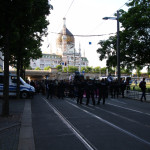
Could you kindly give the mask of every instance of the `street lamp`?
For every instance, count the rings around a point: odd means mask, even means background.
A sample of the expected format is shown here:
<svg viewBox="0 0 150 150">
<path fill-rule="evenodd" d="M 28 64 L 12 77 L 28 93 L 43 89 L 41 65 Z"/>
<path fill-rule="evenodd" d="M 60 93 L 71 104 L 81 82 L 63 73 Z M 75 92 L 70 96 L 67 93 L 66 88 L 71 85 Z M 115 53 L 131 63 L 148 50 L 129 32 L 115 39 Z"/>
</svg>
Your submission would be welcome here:
<svg viewBox="0 0 150 150">
<path fill-rule="evenodd" d="M 110 19 L 111 20 L 117 20 L 117 69 L 118 81 L 120 85 L 120 50 L 119 37 L 119 11 L 117 11 L 117 17 L 105 17 L 102 19 L 106 20 Z"/>
</svg>

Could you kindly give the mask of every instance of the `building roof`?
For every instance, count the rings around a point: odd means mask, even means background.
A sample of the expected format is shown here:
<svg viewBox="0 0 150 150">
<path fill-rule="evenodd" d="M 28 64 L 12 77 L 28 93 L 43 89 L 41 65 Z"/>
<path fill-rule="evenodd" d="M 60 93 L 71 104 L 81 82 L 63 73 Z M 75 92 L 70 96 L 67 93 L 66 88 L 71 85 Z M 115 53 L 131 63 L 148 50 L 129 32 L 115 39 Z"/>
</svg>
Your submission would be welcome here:
<svg viewBox="0 0 150 150">
<path fill-rule="evenodd" d="M 73 34 L 66 28 L 67 42 L 67 44 L 74 44 L 75 41 L 74 38 Z M 62 43 L 63 29 L 59 32 L 58 38 L 57 36 L 56 42 L 57 46 L 61 45 Z"/>
</svg>

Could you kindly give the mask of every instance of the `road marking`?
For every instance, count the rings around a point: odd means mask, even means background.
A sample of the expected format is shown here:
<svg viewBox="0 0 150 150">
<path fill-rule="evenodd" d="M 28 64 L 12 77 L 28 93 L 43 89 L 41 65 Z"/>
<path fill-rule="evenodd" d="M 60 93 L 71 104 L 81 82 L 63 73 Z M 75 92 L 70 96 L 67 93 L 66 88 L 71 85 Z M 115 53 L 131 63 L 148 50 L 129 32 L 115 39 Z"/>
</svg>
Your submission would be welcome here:
<svg viewBox="0 0 150 150">
<path fill-rule="evenodd" d="M 46 99 L 42 97 L 42 98 L 54 112 L 62 121 L 66 126 L 67 124 L 67 126 L 76 136 L 84 145 L 88 150 L 96 150 L 98 149 L 94 147 L 81 133 L 67 120 L 56 108 L 57 107 L 55 107 L 51 104 Z"/>
<path fill-rule="evenodd" d="M 110 97 L 111 100 L 122 104 L 128 104 L 124 102 L 121 102 L 118 100 L 111 98 Z"/>
<path fill-rule="evenodd" d="M 145 113 L 134 109 L 128 108 L 121 106 L 120 106 L 113 104 L 107 102 L 108 105 L 110 105 L 121 108 L 132 111 L 143 114 L 150 116 L 150 114 L 149 113 Z"/>
<path fill-rule="evenodd" d="M 86 110 L 84 110 L 84 109 L 79 107 L 74 104 L 73 104 L 70 102 L 66 101 L 66 102 L 79 109 L 85 112 L 93 117 L 94 117 L 106 124 L 124 133 L 142 142 L 148 145 L 150 145 L 150 142 L 147 141 L 139 137 L 134 134 L 133 134 L 130 132 L 124 129 L 123 129 L 116 125 L 98 116 Z"/>
<path fill-rule="evenodd" d="M 111 111 L 106 110 L 102 108 L 95 106 L 94 108 L 104 111 L 115 116 L 119 117 L 123 119 L 125 119 L 131 122 L 138 123 L 136 124 L 144 125 L 139 122 L 134 120 L 120 115 Z M 85 106 L 85 107 L 92 110 L 96 110 L 89 107 Z M 143 126 L 149 127 L 150 127 L 150 126 L 146 124 Z M 89 106 L 94 106 L 91 104 L 89 104 Z M 69 99 L 67 98 L 67 100 L 71 100 Z M 74 100 L 73 103 L 75 103 Z M 84 105 L 82 105 L 83 106 L 84 108 Z M 83 102 L 83 104 L 84 104 L 84 103 Z"/>
</svg>

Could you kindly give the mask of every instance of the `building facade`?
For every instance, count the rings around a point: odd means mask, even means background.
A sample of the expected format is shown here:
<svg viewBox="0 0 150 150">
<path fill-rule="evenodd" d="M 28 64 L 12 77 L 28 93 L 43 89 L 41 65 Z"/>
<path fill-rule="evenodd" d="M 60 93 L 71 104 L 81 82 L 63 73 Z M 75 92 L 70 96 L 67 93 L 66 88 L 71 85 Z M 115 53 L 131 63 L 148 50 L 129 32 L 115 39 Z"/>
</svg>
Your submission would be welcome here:
<svg viewBox="0 0 150 150">
<path fill-rule="evenodd" d="M 86 57 L 82 57 L 81 54 L 81 48 L 79 44 L 79 48 L 78 52 L 76 51 L 75 46 L 75 39 L 72 33 L 67 29 L 66 24 L 66 18 L 63 18 L 63 27 L 61 31 L 60 31 L 56 40 L 56 54 L 52 53 L 48 54 L 44 54 L 41 56 L 43 57 L 36 60 L 31 60 L 30 65 L 32 69 L 34 69 L 38 67 L 43 70 L 45 67 L 50 66 L 51 68 L 55 68 L 57 65 L 61 65 L 65 67 L 66 66 L 75 66 L 79 68 L 79 71 L 81 71 L 81 67 L 87 67 L 88 65 L 88 61 Z"/>
</svg>

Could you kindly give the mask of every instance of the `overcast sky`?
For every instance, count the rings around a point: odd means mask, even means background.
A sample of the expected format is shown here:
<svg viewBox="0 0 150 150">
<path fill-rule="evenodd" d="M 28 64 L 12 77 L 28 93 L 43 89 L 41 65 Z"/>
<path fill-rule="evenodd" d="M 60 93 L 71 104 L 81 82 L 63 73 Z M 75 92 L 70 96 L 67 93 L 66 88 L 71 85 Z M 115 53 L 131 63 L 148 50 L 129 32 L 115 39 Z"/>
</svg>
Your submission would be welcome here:
<svg viewBox="0 0 150 150">
<path fill-rule="evenodd" d="M 117 22 L 114 20 L 102 20 L 102 18 L 107 16 L 112 17 L 117 10 L 121 8 L 122 9 L 127 10 L 127 8 L 125 4 L 129 0 L 51 0 L 50 3 L 52 4 L 54 8 L 51 12 L 51 13 L 48 18 L 50 22 L 50 24 L 48 28 L 48 35 L 44 40 L 42 48 L 43 53 L 50 53 L 50 49 L 51 47 L 53 53 L 57 52 L 56 51 L 55 43 L 57 35 L 57 33 L 59 33 L 62 28 L 63 22 L 63 18 L 66 17 L 66 24 L 67 28 L 71 31 L 73 35 L 100 35 L 112 33 L 116 33 L 117 29 Z M 79 41 L 81 46 L 82 55 L 82 57 L 85 50 L 85 56 L 88 58 L 89 62 L 89 66 L 98 67 L 96 66 L 105 67 L 105 61 L 101 62 L 99 59 L 99 55 L 96 51 L 98 47 L 98 41 L 107 39 L 109 37 L 107 36 L 95 36 L 85 37 L 75 36 L 75 45 L 77 52 L 79 47 Z M 91 45 L 88 43 L 91 42 Z"/>
</svg>

